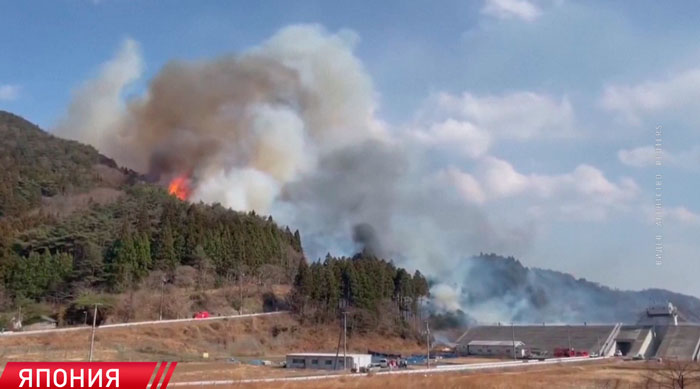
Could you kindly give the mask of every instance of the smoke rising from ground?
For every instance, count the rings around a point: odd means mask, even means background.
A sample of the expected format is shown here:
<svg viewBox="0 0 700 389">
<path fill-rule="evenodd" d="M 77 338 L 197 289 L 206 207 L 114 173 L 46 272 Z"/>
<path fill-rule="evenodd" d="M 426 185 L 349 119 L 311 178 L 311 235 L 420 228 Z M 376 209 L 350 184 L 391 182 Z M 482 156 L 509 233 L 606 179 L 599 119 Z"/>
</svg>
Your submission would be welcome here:
<svg viewBox="0 0 700 389">
<path fill-rule="evenodd" d="M 284 29 L 262 45 L 240 55 L 193 63 L 173 62 L 166 65 L 150 83 L 147 94 L 122 106 L 119 93 L 139 76 L 142 67 L 138 50 L 134 41 L 127 41 L 117 56 L 105 66 L 99 78 L 84 85 L 76 94 L 67 116 L 57 128 L 57 134 L 90 142 L 123 164 L 164 180 L 180 175 L 190 175 L 195 184 L 195 199 L 219 201 L 237 209 L 268 211 L 283 186 L 316 169 L 318 158 L 339 148 L 381 136 L 382 127 L 374 117 L 375 104 L 371 82 L 351 50 L 355 38 L 351 33 L 326 34 L 319 26 L 299 26 Z"/>
<path fill-rule="evenodd" d="M 217 202 L 235 209 L 271 213 L 277 220 L 303 230 L 305 249 L 313 260 L 329 251 L 349 254 L 362 248 L 394 259 L 406 268 L 419 270 L 441 281 L 462 283 L 462 275 L 456 273 L 460 259 L 478 250 L 521 252 L 532 241 L 533 228 L 505 228 L 489 220 L 473 202 L 466 202 L 429 163 L 426 151 L 393 132 L 377 117 L 377 102 L 372 82 L 352 50 L 358 38 L 350 32 L 329 33 L 317 25 L 287 26 L 261 45 L 238 54 L 204 62 L 170 62 L 150 82 L 146 93 L 123 104 L 121 96 L 125 88 L 139 77 L 143 67 L 137 43 L 128 40 L 113 60 L 105 64 L 98 78 L 85 84 L 77 91 L 68 112 L 55 131 L 60 135 L 90 143 L 123 165 L 142 171 L 163 183 L 183 174 L 191 179 L 194 201 Z M 436 305 L 447 310 L 459 307 L 458 295 L 439 285 L 434 289 Z"/>
</svg>

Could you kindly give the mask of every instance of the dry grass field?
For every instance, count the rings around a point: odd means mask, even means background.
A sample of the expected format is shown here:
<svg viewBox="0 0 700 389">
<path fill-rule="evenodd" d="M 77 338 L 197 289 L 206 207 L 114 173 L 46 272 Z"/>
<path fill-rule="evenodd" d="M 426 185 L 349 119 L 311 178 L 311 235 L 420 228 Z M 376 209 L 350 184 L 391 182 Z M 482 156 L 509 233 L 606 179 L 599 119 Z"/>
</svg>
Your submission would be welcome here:
<svg viewBox="0 0 700 389">
<path fill-rule="evenodd" d="M 602 389 L 675 388 L 681 386 L 672 386 L 666 375 L 666 365 L 654 362 L 610 360 L 603 362 L 595 362 L 573 365 L 554 365 L 531 367 L 520 370 L 499 370 L 429 374 L 393 375 L 356 375 L 310 381 L 260 383 L 241 383 L 212 386 L 212 388 L 275 388 L 296 389 L 319 388 L 338 389 L 342 388 L 371 389 L 410 388 L 480 388 L 490 389 L 523 388 L 527 389 L 542 388 L 581 388 Z M 173 377 L 173 382 L 195 381 L 201 379 L 237 379 L 299 375 L 303 371 L 246 366 L 234 367 L 207 365 L 186 364 L 178 366 L 178 371 Z M 694 363 L 687 377 L 685 388 L 700 388 L 699 365 Z M 653 383 L 647 383 L 647 377 L 654 377 L 657 381 Z M 196 386 L 192 388 L 206 388 L 206 386 Z M 314 374 L 319 372 L 308 372 Z"/>
<path fill-rule="evenodd" d="M 105 328 L 97 331 L 95 360 L 109 361 L 180 360 L 171 382 L 214 380 L 233 380 L 327 374 L 321 371 L 292 370 L 276 367 L 248 365 L 246 361 L 257 358 L 281 361 L 286 353 L 292 351 L 335 351 L 339 329 L 335 326 L 303 326 L 290 315 L 283 314 L 274 316 L 170 324 L 124 328 Z M 310 381 L 234 384 L 215 387 L 285 388 L 480 388 L 642 388 L 651 371 L 663 367 L 656 362 L 610 360 L 576 365 L 533 366 L 517 370 L 497 370 L 432 374 L 390 375 L 361 375 Z M 90 330 L 71 332 L 22 336 L 0 336 L 0 363 L 8 361 L 81 361 L 86 359 L 89 346 Z M 367 348 L 408 353 L 421 352 L 423 347 L 411 341 L 371 334 L 349 338 L 349 351 L 365 352 Z M 462 358 L 443 362 L 460 363 L 490 362 L 494 359 Z M 700 379 L 684 387 L 700 387 Z M 245 362 L 233 363 L 230 358 Z M 700 372 L 697 364 L 692 368 Z M 208 353 L 208 358 L 203 358 L 203 353 Z"/>
<path fill-rule="evenodd" d="M 283 382 L 233 385 L 229 387 L 302 389 L 314 388 L 335 389 L 346 388 L 369 389 L 410 388 L 439 388 L 443 389 L 454 388 L 496 389 L 519 388 L 529 389 L 550 388 L 563 388 L 620 389 L 645 388 L 645 377 L 649 372 L 647 362 L 631 362 L 613 361 L 602 363 L 596 363 L 581 365 L 566 365 L 531 368 L 524 370 L 511 370 L 480 372 L 445 373 L 428 375 L 420 374 L 393 376 L 366 376 L 354 378 L 344 377 L 333 379 L 304 382 Z M 685 387 L 694 388 L 700 387 L 695 383 Z M 666 387 L 657 385 L 652 388 Z"/>
<path fill-rule="evenodd" d="M 203 354 L 208 353 L 208 361 L 225 361 L 232 357 L 244 360 L 252 358 L 279 359 L 291 351 L 332 351 L 336 349 L 340 329 L 334 326 L 316 326 L 302 325 L 290 315 L 281 314 L 272 316 L 132 327 L 97 329 L 95 345 L 95 360 L 107 361 L 173 360 L 194 362 L 205 361 Z M 82 361 L 87 357 L 90 339 L 90 330 L 23 336 L 0 336 L 0 361 L 72 361 Z M 407 352 L 415 352 L 423 350 L 416 342 L 395 337 L 385 337 L 375 334 L 361 336 L 349 336 L 348 341 L 349 351 L 366 352 L 367 348 Z"/>
</svg>

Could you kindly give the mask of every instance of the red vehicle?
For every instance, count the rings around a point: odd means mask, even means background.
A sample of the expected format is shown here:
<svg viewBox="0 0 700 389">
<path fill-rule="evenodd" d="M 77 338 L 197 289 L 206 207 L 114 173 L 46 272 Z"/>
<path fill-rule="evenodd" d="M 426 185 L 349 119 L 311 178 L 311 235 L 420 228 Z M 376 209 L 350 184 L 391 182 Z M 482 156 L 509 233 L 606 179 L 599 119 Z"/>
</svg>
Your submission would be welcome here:
<svg viewBox="0 0 700 389">
<path fill-rule="evenodd" d="M 584 350 L 578 350 L 578 351 L 572 348 L 571 349 L 567 348 L 555 348 L 553 351 L 553 356 L 558 358 L 573 357 L 587 357 L 589 356 L 589 352 Z"/>
<path fill-rule="evenodd" d="M 567 348 L 555 348 L 553 351 L 553 356 L 557 358 L 567 357 L 571 357 L 575 356 L 575 351 L 572 347 L 571 349 Z"/>
<path fill-rule="evenodd" d="M 208 311 L 201 311 L 196 313 L 195 313 L 193 317 L 195 319 L 203 319 L 211 317 Z"/>
</svg>

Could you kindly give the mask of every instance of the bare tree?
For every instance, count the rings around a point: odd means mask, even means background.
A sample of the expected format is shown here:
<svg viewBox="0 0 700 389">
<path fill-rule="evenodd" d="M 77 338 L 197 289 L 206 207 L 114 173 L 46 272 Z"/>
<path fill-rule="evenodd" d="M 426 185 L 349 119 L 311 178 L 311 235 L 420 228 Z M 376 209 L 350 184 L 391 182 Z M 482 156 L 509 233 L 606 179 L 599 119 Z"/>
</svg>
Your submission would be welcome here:
<svg viewBox="0 0 700 389">
<path fill-rule="evenodd" d="M 675 389 L 696 388 L 700 387 L 700 366 L 697 362 L 686 360 L 675 359 L 668 359 L 656 366 L 650 365 L 645 375 L 645 379 L 643 387 L 649 389 Z"/>
</svg>

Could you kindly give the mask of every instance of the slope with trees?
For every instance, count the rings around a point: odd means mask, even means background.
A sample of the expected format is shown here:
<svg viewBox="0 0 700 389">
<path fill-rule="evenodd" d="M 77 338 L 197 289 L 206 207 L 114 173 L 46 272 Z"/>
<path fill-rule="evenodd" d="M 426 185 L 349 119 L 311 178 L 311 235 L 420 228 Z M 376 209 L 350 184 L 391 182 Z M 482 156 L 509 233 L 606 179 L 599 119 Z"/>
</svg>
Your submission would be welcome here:
<svg viewBox="0 0 700 389">
<path fill-rule="evenodd" d="M 336 258 L 328 254 L 324 261 L 313 262 L 309 267 L 303 260 L 299 265 L 291 297 L 292 305 L 303 319 L 324 322 L 337 319 L 343 311 L 349 313 L 353 328 L 363 331 L 374 329 L 390 330 L 403 329 L 399 334 L 406 336 L 415 333 L 421 322 L 420 308 L 422 299 L 429 295 L 428 280 L 417 269 L 412 276 L 405 269 L 397 267 L 391 262 L 381 259 L 367 253 L 360 253 L 350 258 L 344 257 Z"/>
<path fill-rule="evenodd" d="M 172 300 L 158 304 L 166 314 L 189 314 L 171 304 L 193 305 L 177 297 L 184 294 L 198 306 L 203 307 L 199 302 L 222 296 L 237 310 L 241 310 L 245 294 L 241 286 L 295 284 L 291 300 L 303 319 L 322 324 L 336 320 L 341 309 L 352 310 L 354 328 L 364 330 L 382 325 L 402 326 L 418 317 L 419 300 L 428 294 L 427 280 L 417 271 L 413 276 L 389 262 L 367 255 L 358 255 L 353 258 L 334 258 L 329 255 L 324 262 L 306 263 L 299 232 L 276 224 L 272 217 L 234 211 L 217 204 L 210 205 L 181 201 L 136 172 L 121 168 L 91 147 L 52 136 L 20 117 L 0 111 L 0 158 L 5 168 L 0 173 L 0 312 L 8 312 L 5 319 L 22 306 L 25 314 L 52 313 L 67 324 L 87 321 L 87 306 L 100 301 L 100 321 L 108 314 L 125 321 L 142 316 L 134 312 L 134 306 L 149 306 L 152 314 L 154 301 L 167 290 Z M 263 296 L 263 306 L 278 308 L 287 304 L 268 291 Z M 126 301 L 128 307 L 121 310 L 117 296 Z M 239 288 L 234 297 L 230 289 Z"/>
</svg>

